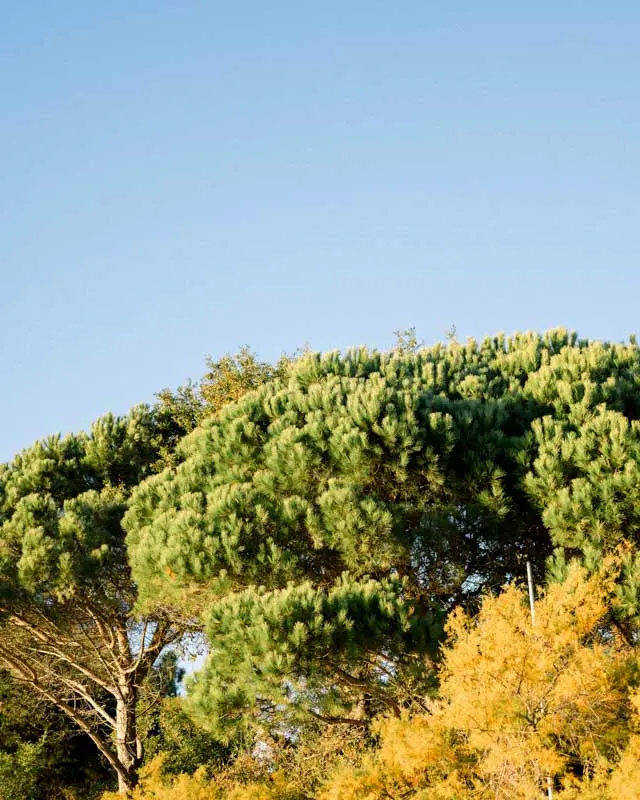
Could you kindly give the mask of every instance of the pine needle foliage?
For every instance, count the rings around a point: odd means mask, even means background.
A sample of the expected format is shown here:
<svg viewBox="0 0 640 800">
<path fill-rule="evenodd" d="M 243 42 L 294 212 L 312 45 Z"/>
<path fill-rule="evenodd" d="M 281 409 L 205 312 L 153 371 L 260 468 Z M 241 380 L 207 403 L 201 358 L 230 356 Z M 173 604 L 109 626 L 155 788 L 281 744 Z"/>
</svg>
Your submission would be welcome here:
<svg viewBox="0 0 640 800">
<path fill-rule="evenodd" d="M 472 610 L 485 590 L 496 591 L 506 581 L 523 574 L 525 560 L 532 560 L 539 581 L 554 546 L 565 546 L 574 554 L 596 546 L 603 554 L 626 542 L 634 553 L 637 540 L 638 447 L 640 352 L 635 343 L 617 345 L 583 341 L 561 329 L 542 335 L 526 334 L 460 343 L 453 336 L 446 345 L 399 347 L 387 354 L 363 349 L 322 354 L 306 353 L 288 367 L 207 418 L 179 446 L 179 464 L 146 481 L 134 491 L 125 520 L 131 564 L 143 607 L 166 603 L 202 615 L 212 646 L 210 663 L 193 687 L 204 715 L 215 721 L 241 719 L 240 709 L 261 699 L 254 710 L 292 705 L 305 696 L 302 686 L 314 685 L 306 709 L 318 713 L 319 676 L 324 674 L 324 695 L 335 701 L 332 716 L 356 720 L 365 698 L 380 692 L 382 667 L 395 678 L 421 648 L 405 640 L 390 645 L 383 623 L 375 642 L 354 632 L 364 623 L 353 610 L 345 610 L 353 635 L 337 662 L 352 683 L 369 683 L 358 704 L 335 673 L 330 677 L 296 604 L 282 599 L 310 592 L 327 599 L 346 579 L 362 585 L 373 580 L 382 598 L 390 581 L 396 581 L 399 631 L 406 620 L 428 620 L 425 630 L 436 637 L 434 622 L 459 603 Z M 278 629 L 309 636 L 307 661 L 297 654 L 293 638 L 283 644 Z M 359 656 L 376 662 L 373 678 L 364 667 L 355 670 L 351 642 L 360 642 Z M 247 635 L 229 634 L 231 613 L 241 615 Z M 234 684 L 228 677 L 230 664 L 241 663 L 242 681 Z M 264 610 L 282 600 L 277 616 Z M 636 602 L 632 587 L 626 594 L 629 606 Z M 389 701 L 398 702 L 388 680 Z"/>
<path fill-rule="evenodd" d="M 137 590 L 131 576 L 121 520 L 132 487 L 152 473 L 163 443 L 163 429 L 153 409 L 140 406 L 125 417 L 106 416 L 95 422 L 88 434 L 51 437 L 22 452 L 0 471 L 0 665 L 16 682 L 63 713 L 77 729 L 90 738 L 118 778 L 123 791 L 134 784 L 143 752 L 138 722 L 138 702 L 144 698 L 156 660 L 164 648 L 179 637 L 184 622 L 156 615 L 138 617 L 134 610 Z"/>
<path fill-rule="evenodd" d="M 190 704 L 201 725 L 214 728 L 220 736 L 226 727 L 232 735 L 236 725 L 262 719 L 290 730 L 312 717 L 329 722 L 366 726 L 369 716 L 391 709 L 396 710 L 414 699 L 415 686 L 428 678 L 425 660 L 439 638 L 441 621 L 429 617 L 412 615 L 403 597 L 403 586 L 397 581 L 356 581 L 344 575 L 328 592 L 307 582 L 272 591 L 252 588 L 228 597 L 214 606 L 207 621 L 211 658 L 189 685 Z"/>
</svg>

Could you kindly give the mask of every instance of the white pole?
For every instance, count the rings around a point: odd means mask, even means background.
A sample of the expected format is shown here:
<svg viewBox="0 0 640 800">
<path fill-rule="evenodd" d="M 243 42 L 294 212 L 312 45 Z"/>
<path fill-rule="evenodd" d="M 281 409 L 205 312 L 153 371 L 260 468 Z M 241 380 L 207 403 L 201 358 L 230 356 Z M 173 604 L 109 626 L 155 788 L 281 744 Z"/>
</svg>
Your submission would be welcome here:
<svg viewBox="0 0 640 800">
<path fill-rule="evenodd" d="M 526 564 L 527 573 L 530 607 L 532 627 L 536 626 L 535 625 L 535 600 L 533 580 L 532 569 L 531 564 L 528 560 Z"/>
<path fill-rule="evenodd" d="M 526 565 L 529 596 L 532 627 L 535 627 L 535 599 L 533 579 L 531 563 L 527 561 Z M 553 800 L 553 795 L 552 780 L 551 776 L 547 776 L 547 796 L 549 800 Z"/>
</svg>

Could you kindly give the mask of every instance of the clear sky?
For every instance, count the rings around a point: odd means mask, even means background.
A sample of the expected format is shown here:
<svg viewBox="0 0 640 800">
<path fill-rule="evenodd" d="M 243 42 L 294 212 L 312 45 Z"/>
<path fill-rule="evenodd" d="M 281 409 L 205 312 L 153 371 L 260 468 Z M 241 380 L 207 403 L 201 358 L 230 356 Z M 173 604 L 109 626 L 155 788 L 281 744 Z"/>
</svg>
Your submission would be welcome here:
<svg viewBox="0 0 640 800">
<path fill-rule="evenodd" d="M 248 342 L 266 360 L 307 342 L 316 349 L 392 345 L 394 329 L 415 325 L 420 337 L 435 342 L 455 323 L 459 337 L 565 325 L 588 337 L 622 340 L 638 328 L 640 209 L 640 5 L 635 2 L 455 2 L 350 0 L 315 2 L 111 0 L 105 3 L 63 0 L 0 1 L 0 334 L 3 379 L 0 460 L 48 433 L 81 429 L 107 409 L 123 414 L 130 406 L 202 372 L 205 353 L 217 355 Z"/>
</svg>

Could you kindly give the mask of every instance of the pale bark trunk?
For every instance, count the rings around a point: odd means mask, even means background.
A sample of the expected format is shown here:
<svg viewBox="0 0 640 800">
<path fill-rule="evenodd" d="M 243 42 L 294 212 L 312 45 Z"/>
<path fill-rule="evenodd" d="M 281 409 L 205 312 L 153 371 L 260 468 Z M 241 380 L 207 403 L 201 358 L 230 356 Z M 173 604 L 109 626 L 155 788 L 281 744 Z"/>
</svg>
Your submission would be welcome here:
<svg viewBox="0 0 640 800">
<path fill-rule="evenodd" d="M 120 684 L 116 713 L 116 749 L 117 759 L 123 770 L 118 772 L 118 789 L 121 794 L 125 794 L 137 784 L 137 772 L 143 757 L 141 741 L 137 729 L 137 716 L 136 712 L 137 692 L 136 687 L 129 684 Z"/>
</svg>

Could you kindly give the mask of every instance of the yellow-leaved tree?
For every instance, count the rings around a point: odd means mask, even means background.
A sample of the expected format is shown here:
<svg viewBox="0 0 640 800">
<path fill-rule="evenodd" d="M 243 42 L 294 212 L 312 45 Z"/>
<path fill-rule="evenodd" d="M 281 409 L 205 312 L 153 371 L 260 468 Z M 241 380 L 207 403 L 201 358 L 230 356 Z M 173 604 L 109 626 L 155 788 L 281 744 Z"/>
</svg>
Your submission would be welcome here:
<svg viewBox="0 0 640 800">
<path fill-rule="evenodd" d="M 499 800 L 530 800 L 546 796 L 550 785 L 554 797 L 617 800 L 640 798 L 640 738 L 632 734 L 639 728 L 638 699 L 633 683 L 638 654 L 608 623 L 613 593 L 611 579 L 600 574 L 590 577 L 577 565 L 572 566 L 564 583 L 552 585 L 535 605 L 535 625 L 532 621 L 524 592 L 513 585 L 496 597 L 486 597 L 476 618 L 455 611 L 448 624 L 449 637 L 443 660 L 440 697 L 429 714 L 386 719 L 379 723 L 380 748 L 359 765 L 338 771 L 320 796 L 324 800 L 372 800 L 409 797 L 426 800 L 460 800 L 487 796 Z"/>
</svg>

